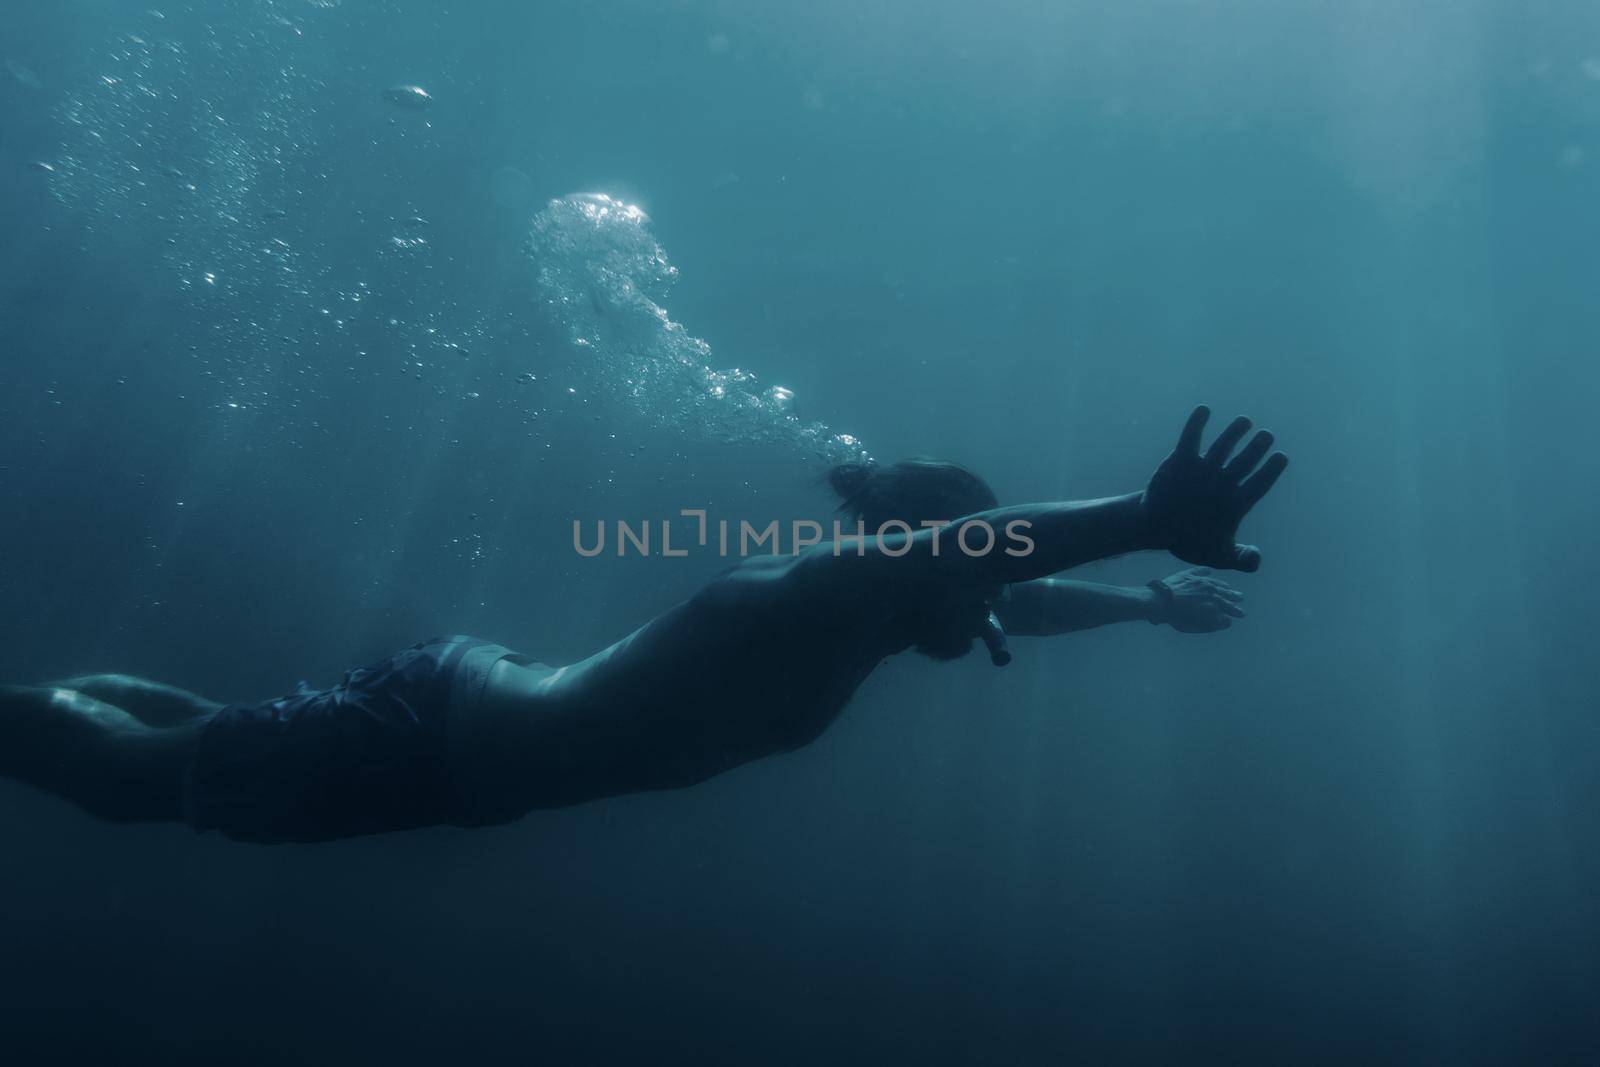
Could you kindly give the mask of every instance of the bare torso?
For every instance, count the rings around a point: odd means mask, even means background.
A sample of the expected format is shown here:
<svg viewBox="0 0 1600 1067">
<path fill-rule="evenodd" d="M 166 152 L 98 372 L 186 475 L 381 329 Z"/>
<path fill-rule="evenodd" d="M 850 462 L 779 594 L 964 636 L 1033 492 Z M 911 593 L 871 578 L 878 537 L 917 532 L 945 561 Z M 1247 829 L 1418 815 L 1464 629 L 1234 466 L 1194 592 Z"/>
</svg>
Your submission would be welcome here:
<svg viewBox="0 0 1600 1067">
<path fill-rule="evenodd" d="M 496 665 L 484 697 L 484 715 L 504 724 L 499 735 L 517 751 L 507 762 L 526 772 L 517 792 L 527 807 L 557 806 L 617 793 L 691 785 L 753 759 L 800 747 L 817 737 L 839 714 L 861 683 L 884 658 L 907 647 L 888 604 L 840 604 L 834 596 L 810 596 L 791 559 L 751 560 L 721 576 L 701 592 L 612 645 L 579 663 L 555 669 L 522 666 L 505 659 Z"/>
</svg>

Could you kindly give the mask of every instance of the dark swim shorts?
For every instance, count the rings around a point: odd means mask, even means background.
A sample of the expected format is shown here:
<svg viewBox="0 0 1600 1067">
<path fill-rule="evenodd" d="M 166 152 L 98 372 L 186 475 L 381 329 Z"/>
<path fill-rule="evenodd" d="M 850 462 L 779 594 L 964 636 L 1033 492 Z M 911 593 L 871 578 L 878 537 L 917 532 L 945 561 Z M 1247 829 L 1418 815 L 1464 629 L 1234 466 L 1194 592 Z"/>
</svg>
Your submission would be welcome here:
<svg viewBox="0 0 1600 1067">
<path fill-rule="evenodd" d="M 490 642 L 457 635 L 424 641 L 369 667 L 348 671 L 339 685 L 318 691 L 301 682 L 291 694 L 261 703 L 226 705 L 204 727 L 188 781 L 189 822 L 198 830 L 216 830 L 236 840 L 268 843 L 316 841 L 450 823 L 474 824 L 462 815 L 462 801 L 448 762 L 451 706 L 478 699 L 493 663 L 514 653 Z"/>
</svg>

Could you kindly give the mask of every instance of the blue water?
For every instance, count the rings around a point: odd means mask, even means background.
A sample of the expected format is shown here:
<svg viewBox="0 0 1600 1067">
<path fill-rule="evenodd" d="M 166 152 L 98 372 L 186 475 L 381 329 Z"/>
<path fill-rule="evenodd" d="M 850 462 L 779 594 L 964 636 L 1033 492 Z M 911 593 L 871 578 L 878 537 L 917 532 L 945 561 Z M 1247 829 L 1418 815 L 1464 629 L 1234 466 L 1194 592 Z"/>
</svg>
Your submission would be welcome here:
<svg viewBox="0 0 1600 1067">
<path fill-rule="evenodd" d="M 1265 555 L 1239 626 L 1204 638 L 1138 624 L 1016 645 L 1013 666 L 893 660 L 816 744 L 677 793 L 621 798 L 482 831 L 435 830 L 313 847 L 249 848 L 170 826 L 109 826 L 23 786 L 0 781 L 0 1052 L 9 1062 L 1096 1063 L 1583 1063 L 1600 1061 L 1599 718 L 1594 660 L 1600 317 L 1600 7 L 1504 0 L 815 3 L 313 0 L 78 0 L 0 8 L 0 679 L 25 683 L 103 669 L 139 673 L 238 701 L 318 682 L 439 631 L 481 634 L 556 664 L 580 658 L 692 593 L 727 561 L 576 555 L 572 520 L 637 521 L 695 508 L 756 522 L 830 516 L 819 476 L 830 459 L 937 454 L 981 470 L 1005 502 L 1097 496 L 1139 488 L 1194 403 L 1249 413 L 1276 431 L 1294 466 L 1244 529 Z M 1181 565 L 1145 554 L 1086 569 L 1083 577 L 1138 586 Z M 431 107 L 397 107 L 385 89 L 421 86 Z"/>
</svg>

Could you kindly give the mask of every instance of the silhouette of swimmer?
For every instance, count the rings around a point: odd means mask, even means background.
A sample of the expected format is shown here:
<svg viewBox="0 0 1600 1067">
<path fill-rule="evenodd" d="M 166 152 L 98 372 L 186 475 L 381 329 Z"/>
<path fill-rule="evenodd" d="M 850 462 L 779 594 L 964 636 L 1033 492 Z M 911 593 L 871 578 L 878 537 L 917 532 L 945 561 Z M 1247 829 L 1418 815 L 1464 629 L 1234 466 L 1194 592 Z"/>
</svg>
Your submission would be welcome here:
<svg viewBox="0 0 1600 1067">
<path fill-rule="evenodd" d="M 1141 618 L 1199 632 L 1221 629 L 1238 616 L 1237 595 L 1207 569 L 1256 571 L 1261 553 L 1234 540 L 1240 522 L 1288 465 L 1264 430 L 1243 444 L 1251 424 L 1241 416 L 1201 451 L 1208 410 L 1197 408 L 1143 491 L 1106 499 L 999 507 L 982 479 L 952 464 L 917 459 L 885 468 L 846 466 L 832 473 L 845 511 L 875 527 L 888 517 L 914 524 L 956 514 L 1000 529 L 1025 521 L 1030 552 L 939 550 L 940 528 L 867 539 L 859 552 L 820 545 L 795 556 L 749 558 L 622 640 L 569 667 L 550 668 L 485 640 L 452 636 L 422 642 L 320 691 L 304 686 L 271 701 L 224 706 L 175 687 L 122 675 L 94 675 L 46 685 L 0 687 L 0 771 L 114 822 L 178 821 L 248 842 L 317 841 L 431 825 L 484 826 L 609 795 L 689 786 L 746 762 L 805 746 L 835 720 L 863 680 L 886 658 L 912 648 L 940 661 L 963 655 L 982 637 L 997 663 L 1007 656 L 1003 633 L 1048 635 Z M 1164 550 L 1199 567 L 1134 591 L 1051 578 L 1080 564 L 1139 550 Z"/>
</svg>

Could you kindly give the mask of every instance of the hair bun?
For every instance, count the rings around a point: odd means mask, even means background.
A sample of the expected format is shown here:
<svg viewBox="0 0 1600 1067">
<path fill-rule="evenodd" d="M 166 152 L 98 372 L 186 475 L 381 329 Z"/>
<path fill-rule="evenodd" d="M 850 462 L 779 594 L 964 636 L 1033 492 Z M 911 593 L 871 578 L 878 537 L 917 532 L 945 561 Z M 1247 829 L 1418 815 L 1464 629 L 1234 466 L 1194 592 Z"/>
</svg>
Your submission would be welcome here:
<svg viewBox="0 0 1600 1067">
<path fill-rule="evenodd" d="M 860 495 L 873 476 L 874 468 L 870 462 L 847 462 L 833 466 L 828 474 L 828 482 L 841 501 L 848 503 Z"/>
</svg>

